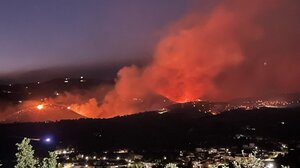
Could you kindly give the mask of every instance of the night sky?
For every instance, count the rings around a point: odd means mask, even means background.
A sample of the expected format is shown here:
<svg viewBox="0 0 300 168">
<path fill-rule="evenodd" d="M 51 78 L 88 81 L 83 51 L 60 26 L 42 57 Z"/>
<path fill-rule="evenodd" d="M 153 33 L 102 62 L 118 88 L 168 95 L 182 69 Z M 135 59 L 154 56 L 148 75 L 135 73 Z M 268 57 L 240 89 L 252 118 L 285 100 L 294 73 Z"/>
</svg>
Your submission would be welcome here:
<svg viewBox="0 0 300 168">
<path fill-rule="evenodd" d="M 68 0 L 64 1 L 52 0 L 43 1 L 33 0 L 5 0 L 0 2 L 0 77 L 10 78 L 14 75 L 33 71 L 57 69 L 65 67 L 72 69 L 88 69 L 91 65 L 100 67 L 105 65 L 131 63 L 150 59 L 155 45 L 159 39 L 166 26 L 179 18 L 186 12 L 191 5 L 191 1 L 174 0 L 170 1 L 153 0 L 149 1 L 132 0 L 128 1 L 118 0 L 110 1 L 88 0 L 90 1 L 74 0 Z"/>
</svg>

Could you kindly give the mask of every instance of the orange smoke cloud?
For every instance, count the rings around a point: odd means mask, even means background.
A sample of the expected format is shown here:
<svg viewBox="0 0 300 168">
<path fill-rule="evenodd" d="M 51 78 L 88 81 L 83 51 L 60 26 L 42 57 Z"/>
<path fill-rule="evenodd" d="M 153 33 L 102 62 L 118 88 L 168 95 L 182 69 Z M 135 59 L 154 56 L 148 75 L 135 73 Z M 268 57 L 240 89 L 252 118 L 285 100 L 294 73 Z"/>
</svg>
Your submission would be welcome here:
<svg viewBox="0 0 300 168">
<path fill-rule="evenodd" d="M 119 72 L 114 88 L 101 93 L 101 98 L 89 95 L 82 102 L 82 98 L 74 98 L 80 100 L 71 103 L 71 108 L 79 113 L 89 117 L 98 117 L 105 118 L 129 114 L 161 107 L 171 103 L 164 101 L 165 98 L 177 102 L 191 101 L 199 98 L 212 99 L 232 98 L 240 96 L 247 96 L 266 93 L 271 90 L 286 91 L 288 85 L 293 86 L 293 91 L 299 89 L 299 68 L 300 64 L 298 43 L 300 38 L 299 31 L 299 23 L 297 19 L 299 15 L 298 2 L 293 0 L 284 1 L 274 0 L 263 1 L 259 0 L 244 1 L 236 0 L 225 0 L 220 2 L 208 12 L 202 13 L 195 11 L 191 12 L 170 27 L 168 33 L 161 39 L 156 48 L 152 62 L 144 67 L 131 66 L 122 68 Z M 282 21 L 286 25 L 279 25 L 278 21 Z M 287 72 L 290 67 L 293 72 Z"/>
<path fill-rule="evenodd" d="M 163 105 L 167 105 L 169 102 L 163 99 L 163 98 L 147 88 L 144 80 L 142 80 L 143 76 L 143 71 L 135 66 L 122 68 L 118 73 L 118 77 L 115 85 L 113 89 L 106 93 L 104 98 L 101 100 L 93 98 L 84 103 L 75 103 L 71 105 L 71 109 L 85 116 L 95 118 L 99 117 L 103 118 L 107 118 L 122 115 L 127 115 L 147 110 L 156 109 Z"/>
</svg>

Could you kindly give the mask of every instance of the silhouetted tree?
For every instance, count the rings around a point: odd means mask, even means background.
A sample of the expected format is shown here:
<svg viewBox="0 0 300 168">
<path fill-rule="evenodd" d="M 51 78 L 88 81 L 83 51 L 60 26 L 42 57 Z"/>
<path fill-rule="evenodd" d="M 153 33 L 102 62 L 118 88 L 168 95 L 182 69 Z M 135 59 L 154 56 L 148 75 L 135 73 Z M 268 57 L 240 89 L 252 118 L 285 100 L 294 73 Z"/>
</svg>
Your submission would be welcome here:
<svg viewBox="0 0 300 168">
<path fill-rule="evenodd" d="M 178 168 L 176 164 L 172 163 L 168 163 L 165 167 L 166 168 Z"/>
<path fill-rule="evenodd" d="M 40 168 L 56 168 L 58 164 L 57 163 L 57 155 L 53 152 L 49 152 L 49 156 L 48 158 L 44 158 L 42 162 L 42 167 Z"/>
<path fill-rule="evenodd" d="M 17 163 L 15 166 L 15 168 L 55 168 L 59 167 L 57 161 L 57 155 L 53 152 L 49 152 L 49 157 L 43 158 L 42 163 L 40 164 L 38 164 L 38 159 L 37 161 L 34 157 L 34 150 L 31 148 L 33 148 L 30 144 L 30 139 L 26 138 L 24 138 L 21 143 L 17 143 L 16 146 L 18 147 L 18 151 L 16 154 L 17 159 Z"/>
<path fill-rule="evenodd" d="M 26 138 L 24 138 L 21 143 L 17 143 L 16 145 L 18 148 L 17 147 L 18 152 L 16 153 L 17 163 L 15 166 L 15 168 L 35 168 L 37 164 L 37 160 L 34 157 L 34 150 L 33 150 L 31 145 L 30 144 L 30 139 Z"/>
</svg>

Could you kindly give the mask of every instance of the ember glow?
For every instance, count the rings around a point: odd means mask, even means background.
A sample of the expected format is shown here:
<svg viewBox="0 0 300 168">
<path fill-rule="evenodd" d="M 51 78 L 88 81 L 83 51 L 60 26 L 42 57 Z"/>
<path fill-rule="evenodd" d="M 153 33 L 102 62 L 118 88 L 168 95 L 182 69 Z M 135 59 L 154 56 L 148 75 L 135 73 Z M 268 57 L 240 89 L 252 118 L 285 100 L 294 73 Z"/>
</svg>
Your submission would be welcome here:
<svg viewBox="0 0 300 168">
<path fill-rule="evenodd" d="M 42 104 L 40 104 L 35 107 L 39 110 L 42 110 L 44 107 L 44 105 Z"/>
</svg>

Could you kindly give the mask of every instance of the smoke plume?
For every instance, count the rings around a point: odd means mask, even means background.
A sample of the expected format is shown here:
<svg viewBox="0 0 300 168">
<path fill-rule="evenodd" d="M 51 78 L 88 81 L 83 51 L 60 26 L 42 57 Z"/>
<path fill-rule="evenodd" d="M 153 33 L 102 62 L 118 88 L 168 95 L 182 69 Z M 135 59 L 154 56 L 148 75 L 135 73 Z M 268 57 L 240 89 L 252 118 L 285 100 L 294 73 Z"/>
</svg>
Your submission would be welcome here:
<svg viewBox="0 0 300 168">
<path fill-rule="evenodd" d="M 299 21 L 300 11 L 300 2 L 296 0 L 251 0 L 247 1 L 237 0 L 221 0 L 211 9 L 203 11 L 191 10 L 179 20 L 169 26 L 166 32 L 157 45 L 152 61 L 144 67 L 138 67 L 134 65 L 122 68 L 117 74 L 116 83 L 112 88 L 96 91 L 84 94 L 67 93 L 59 99 L 50 100 L 70 104 L 71 109 L 85 116 L 105 118 L 131 114 L 138 112 L 162 107 L 173 102 L 185 102 L 197 99 L 222 100 L 248 96 L 299 91 L 300 78 L 300 47 L 297 46 L 300 42 L 300 25 Z"/>
</svg>

